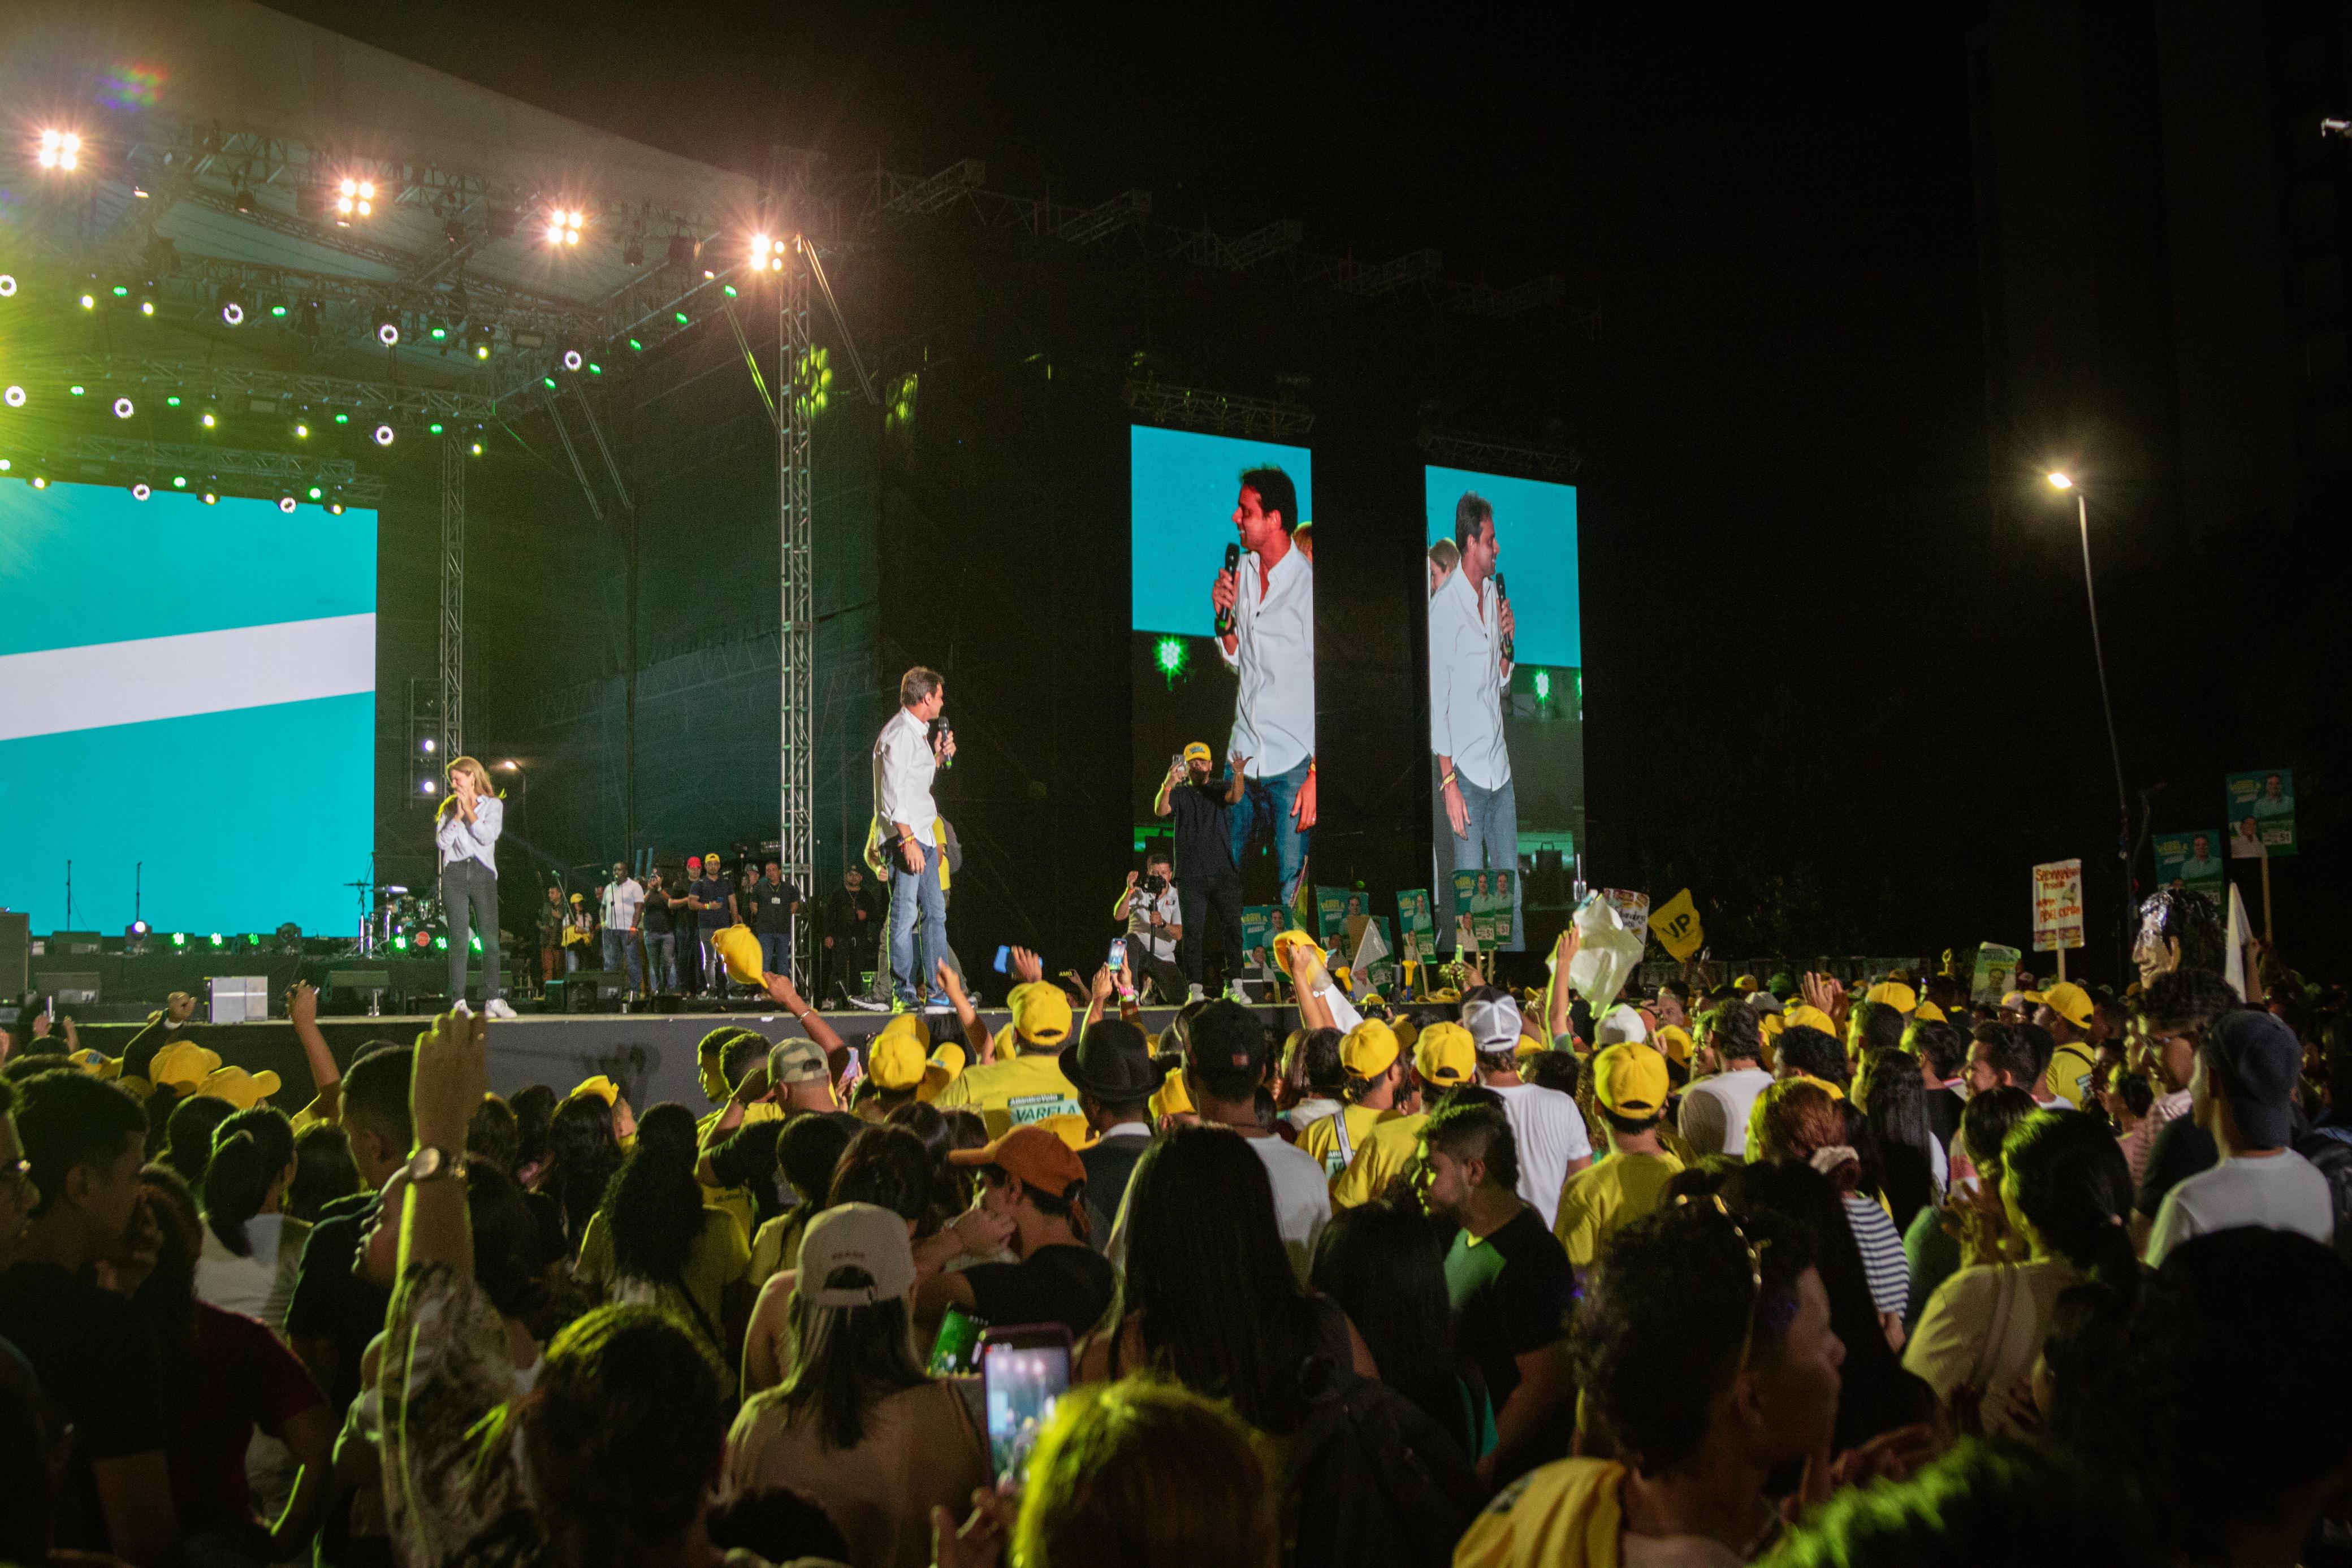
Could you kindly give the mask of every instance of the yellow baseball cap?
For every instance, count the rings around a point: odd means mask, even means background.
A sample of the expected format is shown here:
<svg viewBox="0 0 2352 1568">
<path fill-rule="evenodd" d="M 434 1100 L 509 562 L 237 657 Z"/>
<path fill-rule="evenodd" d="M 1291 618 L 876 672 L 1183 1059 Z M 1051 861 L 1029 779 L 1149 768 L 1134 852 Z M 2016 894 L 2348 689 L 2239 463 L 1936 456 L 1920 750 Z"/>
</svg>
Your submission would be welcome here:
<svg viewBox="0 0 2352 1568">
<path fill-rule="evenodd" d="M 1936 1004 L 1923 999 L 1918 1005 L 1914 1014 L 1915 1019 L 1920 1021 L 1941 1022 L 1948 1021 L 1945 1013 Z"/>
<path fill-rule="evenodd" d="M 1864 996 L 1864 1000 L 1894 1007 L 1898 1011 L 1907 1013 L 1915 1012 L 1918 1003 L 1917 993 L 1907 984 L 1889 979 L 1869 988 Z"/>
<path fill-rule="evenodd" d="M 1288 969 L 1285 948 L 1302 945 L 1311 952 L 1318 961 L 1328 965 L 1329 956 L 1304 929 L 1290 928 L 1277 933 L 1273 936 L 1270 946 L 1276 967 Z"/>
<path fill-rule="evenodd" d="M 186 1040 L 164 1045 L 151 1060 L 148 1079 L 158 1088 L 168 1088 L 179 1095 L 195 1092 L 209 1074 L 223 1065 L 218 1053 Z"/>
<path fill-rule="evenodd" d="M 1069 1035 L 1073 1017 L 1071 1002 L 1066 993 L 1055 983 L 1040 981 L 1014 987 L 1006 1000 L 1013 1018 L 1013 1026 L 1020 1038 L 1034 1046 L 1057 1045 Z"/>
<path fill-rule="evenodd" d="M 68 1053 L 65 1059 L 86 1073 L 102 1080 L 114 1080 L 121 1076 L 121 1061 L 92 1048 L 84 1048 Z"/>
<path fill-rule="evenodd" d="M 960 1043 L 949 1041 L 940 1043 L 931 1052 L 926 1062 L 918 1098 L 924 1103 L 934 1101 L 946 1086 L 961 1075 L 966 1064 L 967 1053 Z"/>
<path fill-rule="evenodd" d="M 922 1046 L 910 1031 L 885 1030 L 875 1037 L 868 1050 L 868 1076 L 884 1091 L 899 1092 L 919 1087 L 925 1078 L 927 1064 Z"/>
<path fill-rule="evenodd" d="M 1622 1042 L 1602 1050 L 1592 1062 L 1595 1099 L 1605 1108 L 1627 1118 L 1647 1119 L 1662 1113 L 1669 1086 L 1666 1058 L 1646 1043 Z"/>
<path fill-rule="evenodd" d="M 1693 1047 L 1692 1038 L 1688 1030 L 1681 1027 L 1669 1025 L 1661 1028 L 1652 1036 L 1654 1046 L 1673 1061 L 1687 1064 L 1691 1059 Z"/>
<path fill-rule="evenodd" d="M 1195 1113 L 1195 1107 L 1190 1099 L 1184 1080 L 1184 1072 L 1181 1068 L 1168 1072 L 1162 1080 L 1160 1088 L 1149 1098 L 1149 1108 L 1154 1117 Z"/>
<path fill-rule="evenodd" d="M 2094 1019 L 2094 1003 L 2084 988 L 2070 981 L 2062 981 L 2051 986 L 2040 995 L 2040 1001 L 2076 1028 L 2088 1028 Z"/>
<path fill-rule="evenodd" d="M 740 984 L 756 987 L 761 984 L 763 977 L 761 948 L 757 936 L 746 925 L 738 924 L 720 930 L 712 940 L 712 945 L 722 959 L 730 977 Z"/>
<path fill-rule="evenodd" d="M 1187 763 L 1195 760 L 1209 761 L 1213 759 L 1213 752 L 1205 743 L 1195 741 L 1185 745 L 1181 755 Z"/>
<path fill-rule="evenodd" d="M 1417 1074 L 1424 1082 L 1448 1086 L 1472 1082 L 1475 1069 L 1475 1046 L 1467 1030 L 1456 1022 L 1444 1021 L 1433 1023 L 1420 1031 L 1414 1044 L 1414 1064 Z"/>
<path fill-rule="evenodd" d="M 883 1036 L 902 1036 L 911 1039 L 923 1050 L 928 1051 L 931 1043 L 931 1035 L 929 1022 L 925 1015 L 914 1011 L 893 1016 L 877 1034 L 877 1040 Z"/>
<path fill-rule="evenodd" d="M 574 1098 L 592 1095 L 601 1099 L 609 1106 L 616 1103 L 619 1093 L 618 1085 L 608 1076 L 599 1074 L 585 1080 L 576 1086 L 568 1098 Z"/>
<path fill-rule="evenodd" d="M 1784 1009 L 1783 1017 L 1785 1028 L 1807 1027 L 1835 1037 L 1839 1031 L 1828 1013 L 1809 1004 L 1801 1004 Z"/>
<path fill-rule="evenodd" d="M 225 1066 L 216 1069 L 206 1076 L 197 1092 L 202 1094 L 226 1100 L 241 1110 L 252 1109 L 277 1092 L 280 1086 L 278 1075 L 269 1070 L 255 1074 L 239 1066 Z"/>
<path fill-rule="evenodd" d="M 1341 1063 L 1351 1077 L 1370 1080 L 1385 1072 L 1398 1061 L 1402 1051 L 1394 1031 L 1382 1020 L 1367 1019 L 1358 1023 L 1343 1039 L 1340 1048 Z"/>
</svg>

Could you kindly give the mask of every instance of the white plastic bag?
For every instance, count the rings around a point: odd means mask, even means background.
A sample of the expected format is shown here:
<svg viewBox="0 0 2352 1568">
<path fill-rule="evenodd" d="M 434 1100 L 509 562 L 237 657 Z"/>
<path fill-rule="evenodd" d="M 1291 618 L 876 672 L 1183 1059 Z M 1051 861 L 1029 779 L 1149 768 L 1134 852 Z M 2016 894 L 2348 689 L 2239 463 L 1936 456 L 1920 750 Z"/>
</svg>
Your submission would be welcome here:
<svg viewBox="0 0 2352 1568">
<path fill-rule="evenodd" d="M 1601 893 L 1593 893 L 1577 910 L 1572 919 L 1579 934 L 1579 947 L 1570 964 L 1569 985 L 1583 998 L 1596 1016 L 1603 1012 L 1615 998 L 1642 959 L 1645 946 L 1643 937 L 1627 930 L 1617 909 Z"/>
</svg>

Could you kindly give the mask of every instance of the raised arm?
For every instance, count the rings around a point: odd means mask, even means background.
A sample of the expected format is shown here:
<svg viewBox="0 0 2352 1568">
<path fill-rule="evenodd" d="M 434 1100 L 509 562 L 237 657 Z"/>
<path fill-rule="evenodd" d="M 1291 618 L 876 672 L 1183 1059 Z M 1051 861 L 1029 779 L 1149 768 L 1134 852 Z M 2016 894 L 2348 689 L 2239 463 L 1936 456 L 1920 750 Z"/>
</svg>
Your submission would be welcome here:
<svg viewBox="0 0 2352 1568">
<path fill-rule="evenodd" d="M 314 1083 L 314 1099 L 305 1109 L 305 1114 L 319 1124 L 337 1121 L 340 1103 L 340 1071 L 317 1023 L 317 992 L 308 982 L 298 980 L 287 992 L 289 1017 L 300 1043 Z"/>
</svg>

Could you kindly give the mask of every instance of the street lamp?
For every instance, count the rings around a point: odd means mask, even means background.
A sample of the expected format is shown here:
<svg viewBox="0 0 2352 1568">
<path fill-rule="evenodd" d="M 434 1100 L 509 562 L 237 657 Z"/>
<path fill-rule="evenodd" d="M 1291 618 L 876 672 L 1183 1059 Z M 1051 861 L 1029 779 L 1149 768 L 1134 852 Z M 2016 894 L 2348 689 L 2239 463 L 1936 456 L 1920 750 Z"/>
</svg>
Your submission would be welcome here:
<svg viewBox="0 0 2352 1568">
<path fill-rule="evenodd" d="M 2085 592 L 2102 703 L 2118 800 L 2119 818 L 2118 855 L 2125 862 L 2126 894 L 2131 891 L 2132 838 L 2129 806 L 2112 710 L 2097 615 L 2087 525 L 2086 493 L 2067 472 L 2054 469 L 2045 476 L 2050 486 L 2061 492 L 2071 491 L 2077 504 L 2078 528 L 2084 570 Z"/>
</svg>

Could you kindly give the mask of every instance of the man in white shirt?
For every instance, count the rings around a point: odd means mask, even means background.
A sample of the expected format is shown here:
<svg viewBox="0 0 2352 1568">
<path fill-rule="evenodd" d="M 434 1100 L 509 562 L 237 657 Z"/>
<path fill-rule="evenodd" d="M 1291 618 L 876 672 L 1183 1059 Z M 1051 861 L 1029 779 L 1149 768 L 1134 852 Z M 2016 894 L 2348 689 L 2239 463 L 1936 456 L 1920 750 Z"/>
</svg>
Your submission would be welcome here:
<svg viewBox="0 0 2352 1568">
<path fill-rule="evenodd" d="M 1274 834 L 1282 904 L 1293 904 L 1317 814 L 1314 601 L 1312 563 L 1291 538 L 1299 519 L 1295 485 L 1279 466 L 1244 471 L 1233 519 L 1244 551 L 1238 570 L 1218 573 L 1211 595 L 1222 629 L 1216 642 L 1223 662 L 1240 677 L 1236 713 L 1227 754 L 1230 765 L 1244 779 L 1244 799 L 1230 814 L 1234 864 L 1240 867 L 1261 822 Z"/>
<path fill-rule="evenodd" d="M 864 858 L 877 873 L 887 873 L 889 892 L 888 953 L 895 1010 L 913 1010 L 922 1006 L 946 952 L 945 901 L 940 874 L 943 852 L 934 840 L 938 813 L 930 792 L 936 770 L 956 751 L 952 735 L 933 736 L 931 725 L 944 707 L 944 679 L 936 672 L 918 665 L 903 674 L 900 686 L 901 707 L 883 727 L 873 749 L 874 816 Z M 949 1006 L 943 998 L 932 998 L 934 1007 Z"/>
<path fill-rule="evenodd" d="M 600 910 L 604 968 L 609 972 L 623 970 L 625 963 L 633 992 L 645 990 L 642 953 L 637 939 L 639 912 L 645 897 L 644 888 L 629 873 L 625 862 L 614 862 L 611 878 L 601 894 Z"/>
<path fill-rule="evenodd" d="M 1756 1098 L 1771 1082 L 1771 1074 L 1759 1067 L 1761 1019 L 1754 1008 L 1734 1001 L 1707 1015 L 1703 1024 L 1706 1044 L 1721 1061 L 1722 1071 L 1690 1082 L 1683 1092 L 1678 1127 L 1696 1153 L 1701 1155 L 1718 1154 L 1744 1159 L 1748 1125 Z"/>
<path fill-rule="evenodd" d="M 1460 565 L 1431 599 L 1429 613 L 1431 741 L 1440 777 L 1440 792 L 1452 834 L 1452 864 L 1455 870 L 1513 870 L 1517 865 L 1515 787 L 1503 731 L 1501 704 L 1513 666 L 1504 652 L 1512 641 L 1515 623 L 1510 606 L 1501 594 L 1496 570 L 1500 550 L 1491 505 L 1474 492 L 1465 492 L 1457 502 L 1454 530 Z M 1511 937 L 1502 946 L 1514 952 L 1524 948 L 1518 878 L 1512 877 Z M 1447 900 L 1446 925 L 1452 921 L 1450 880 L 1441 878 L 1441 895 Z"/>
<path fill-rule="evenodd" d="M 1114 909 L 1113 919 L 1126 922 L 1129 968 L 1157 988 L 1160 1001 L 1178 1006 L 1187 1000 L 1188 982 L 1176 959 L 1183 933 L 1180 895 L 1177 891 L 1171 858 L 1166 851 L 1154 851 L 1149 855 L 1141 880 L 1131 871 Z"/>
<path fill-rule="evenodd" d="M 1500 1097 L 1516 1142 L 1518 1168 L 1517 1194 L 1541 1214 L 1547 1230 L 1555 1223 L 1561 1190 L 1569 1176 L 1591 1166 L 1593 1154 L 1589 1133 L 1574 1100 L 1561 1092 L 1522 1082 L 1517 1067 L 1517 1046 L 1523 1029 L 1520 1009 L 1508 992 L 1496 986 L 1472 988 L 1462 1003 L 1461 1022 L 1472 1038 L 1477 1059 L 1477 1082 Z"/>
<path fill-rule="evenodd" d="M 2302 1051 L 2293 1030 L 2268 1011 L 2238 1009 L 2217 1018 L 2200 1044 L 2190 1085 L 2195 1123 L 2213 1135 L 2221 1157 L 2215 1166 L 2182 1179 L 2166 1194 L 2149 1236 L 2146 1261 L 2155 1268 L 2172 1247 L 2198 1235 L 2246 1226 L 2297 1231 L 2326 1245 L 2334 1239 L 2334 1211 L 2328 1182 L 2312 1164 L 2291 1148 L 2291 1102 L 2299 1081 Z"/>
</svg>

